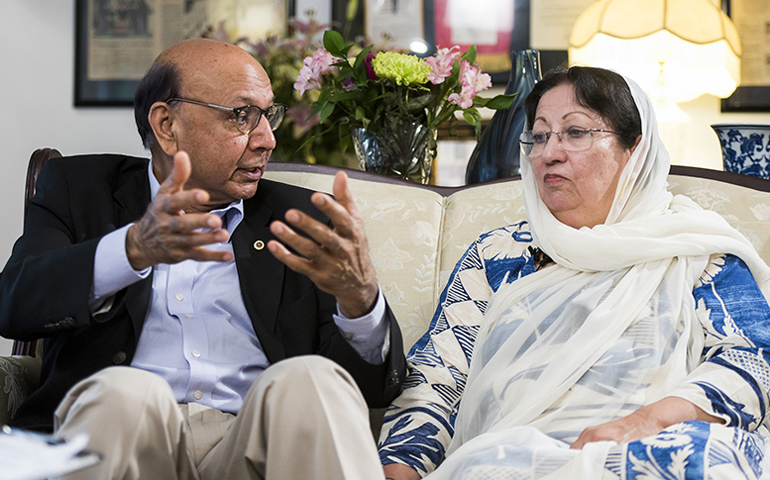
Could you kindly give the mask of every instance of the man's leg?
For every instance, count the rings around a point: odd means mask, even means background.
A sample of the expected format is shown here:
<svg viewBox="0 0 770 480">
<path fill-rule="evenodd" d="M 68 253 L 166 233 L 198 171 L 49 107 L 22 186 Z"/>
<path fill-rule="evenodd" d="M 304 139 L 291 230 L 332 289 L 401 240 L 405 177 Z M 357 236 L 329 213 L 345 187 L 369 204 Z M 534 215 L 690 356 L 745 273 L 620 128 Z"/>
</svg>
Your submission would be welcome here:
<svg viewBox="0 0 770 480">
<path fill-rule="evenodd" d="M 270 367 L 255 382 L 244 401 L 244 405 L 224 437 L 201 462 L 198 469 L 202 478 L 208 480 L 227 478 L 269 480 L 376 480 L 384 478 L 369 423 L 367 406 L 352 377 L 338 364 L 319 356 L 304 356 L 281 361 Z"/>
<path fill-rule="evenodd" d="M 69 438 L 82 432 L 89 435 L 88 449 L 101 453 L 104 459 L 98 465 L 67 476 L 67 480 L 102 479 L 198 479 L 193 463 L 187 451 L 188 438 L 185 418 L 181 413 L 168 383 L 156 375 L 142 370 L 128 367 L 112 367 L 101 371 L 75 385 L 68 393 L 55 412 L 55 433 L 57 437 Z"/>
</svg>

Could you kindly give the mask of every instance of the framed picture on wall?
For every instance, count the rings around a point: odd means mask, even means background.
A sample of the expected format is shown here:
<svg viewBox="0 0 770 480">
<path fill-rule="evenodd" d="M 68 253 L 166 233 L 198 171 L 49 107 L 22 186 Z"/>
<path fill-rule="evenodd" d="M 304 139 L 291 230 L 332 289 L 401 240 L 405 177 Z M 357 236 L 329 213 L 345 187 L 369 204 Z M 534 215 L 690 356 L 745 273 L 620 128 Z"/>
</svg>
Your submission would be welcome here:
<svg viewBox="0 0 770 480">
<path fill-rule="evenodd" d="M 375 43 L 393 46 L 403 49 L 423 53 L 423 48 L 427 46 L 424 39 L 424 7 L 423 0 L 366 0 L 364 14 L 364 30 L 367 37 Z"/>
<path fill-rule="evenodd" d="M 732 19 L 740 36 L 742 48 L 741 65 L 741 84 L 731 96 L 721 101 L 721 112 L 770 112 L 770 3 L 766 0 L 722 0 L 723 9 Z"/>
<path fill-rule="evenodd" d="M 427 54 L 433 54 L 437 48 L 444 48 L 459 45 L 463 52 L 475 44 L 477 51 L 477 60 L 482 70 L 491 75 L 495 84 L 506 85 L 511 67 L 511 49 L 513 35 L 529 28 L 529 14 L 520 8 L 523 3 L 521 0 L 476 0 L 472 2 L 457 0 L 425 0 L 425 40 L 429 47 Z"/>
<path fill-rule="evenodd" d="M 268 30 L 274 32 L 286 27 L 289 0 L 241 0 L 237 2 L 217 0 L 76 0 L 75 85 L 74 100 L 75 106 L 132 106 L 134 93 L 139 81 L 158 54 L 172 45 L 184 39 L 198 37 L 225 24 L 229 33 L 250 38 L 262 38 Z"/>
<path fill-rule="evenodd" d="M 169 46 L 193 35 L 197 36 L 205 29 L 208 13 L 206 0 L 127 0 L 119 2 L 108 0 L 76 0 L 75 90 L 74 101 L 75 106 L 132 106 L 134 93 L 139 81 L 157 55 Z"/>
<path fill-rule="evenodd" d="M 140 1 L 118 6 L 116 2 L 104 0 L 76 0 L 75 90 L 74 101 L 75 106 L 132 106 L 134 92 L 139 80 L 158 52 L 156 48 L 150 48 L 156 36 L 152 19 L 154 12 L 154 2 Z"/>
<path fill-rule="evenodd" d="M 75 106 L 132 106 L 134 92 L 138 83 L 156 56 L 170 45 L 204 31 L 208 17 L 207 0 L 127 0 L 118 2 L 110 0 L 76 0 L 75 90 L 74 100 Z"/>
</svg>

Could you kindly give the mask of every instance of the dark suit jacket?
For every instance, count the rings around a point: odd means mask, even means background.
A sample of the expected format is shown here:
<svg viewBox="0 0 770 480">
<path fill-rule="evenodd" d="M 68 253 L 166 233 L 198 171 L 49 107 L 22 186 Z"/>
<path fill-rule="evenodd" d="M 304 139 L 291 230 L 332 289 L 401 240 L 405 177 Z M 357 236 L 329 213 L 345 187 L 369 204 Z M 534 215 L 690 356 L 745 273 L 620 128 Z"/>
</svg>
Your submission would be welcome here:
<svg viewBox="0 0 770 480">
<path fill-rule="evenodd" d="M 101 369 L 114 365 L 130 365 L 148 308 L 152 282 L 151 276 L 119 292 L 110 311 L 96 316 L 89 312 L 88 301 L 92 283 L 95 249 L 102 236 L 142 217 L 150 201 L 150 189 L 147 174 L 147 159 L 115 155 L 98 155 L 52 159 L 45 165 L 38 178 L 36 195 L 29 205 L 23 236 L 15 243 L 12 255 L 0 277 L 0 336 L 24 340 L 46 337 L 40 387 L 22 406 L 13 420 L 15 425 L 42 430 L 51 430 L 54 410 L 65 394 L 75 383 Z M 374 366 L 363 360 L 341 335 L 332 318 L 336 310 L 335 298 L 317 289 L 308 278 L 291 271 L 256 243 L 274 238 L 268 228 L 272 221 L 283 217 L 288 208 L 298 208 L 322 221 L 329 221 L 309 201 L 311 191 L 262 179 L 254 197 L 244 202 L 244 220 L 231 235 L 243 300 L 265 353 L 271 364 L 292 356 L 317 353 L 335 360 L 352 374 L 371 408 L 385 406 L 399 393 L 405 370 L 400 331 L 389 307 L 386 314 L 390 327 L 390 355 L 382 365 Z"/>
</svg>

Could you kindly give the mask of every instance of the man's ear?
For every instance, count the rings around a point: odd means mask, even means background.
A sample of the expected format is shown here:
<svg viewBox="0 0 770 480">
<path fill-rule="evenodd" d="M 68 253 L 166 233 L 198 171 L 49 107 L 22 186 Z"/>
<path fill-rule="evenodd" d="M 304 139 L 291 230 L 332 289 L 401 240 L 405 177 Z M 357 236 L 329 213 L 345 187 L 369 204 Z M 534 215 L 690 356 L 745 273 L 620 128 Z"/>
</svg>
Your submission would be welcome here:
<svg viewBox="0 0 770 480">
<path fill-rule="evenodd" d="M 174 123 L 177 112 L 164 102 L 156 102 L 151 107 L 148 115 L 148 119 L 158 145 L 166 155 L 171 156 L 175 155 L 179 150 L 176 137 L 174 133 Z"/>
</svg>

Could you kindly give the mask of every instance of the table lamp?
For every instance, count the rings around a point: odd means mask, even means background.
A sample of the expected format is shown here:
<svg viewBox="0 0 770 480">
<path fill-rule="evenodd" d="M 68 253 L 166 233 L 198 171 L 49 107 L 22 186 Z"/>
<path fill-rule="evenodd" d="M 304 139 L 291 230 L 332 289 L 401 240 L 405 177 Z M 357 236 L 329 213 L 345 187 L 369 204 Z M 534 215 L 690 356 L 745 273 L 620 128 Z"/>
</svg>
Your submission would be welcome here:
<svg viewBox="0 0 770 480">
<path fill-rule="evenodd" d="M 663 121 L 684 121 L 688 116 L 675 104 L 692 100 L 704 94 L 709 94 L 724 98 L 731 94 L 740 82 L 740 66 L 741 46 L 738 33 L 730 18 L 711 0 L 597 0 L 584 10 L 577 19 L 571 31 L 569 53 L 570 63 L 587 65 L 611 69 L 636 80 L 654 101 L 659 118 Z"/>
</svg>

